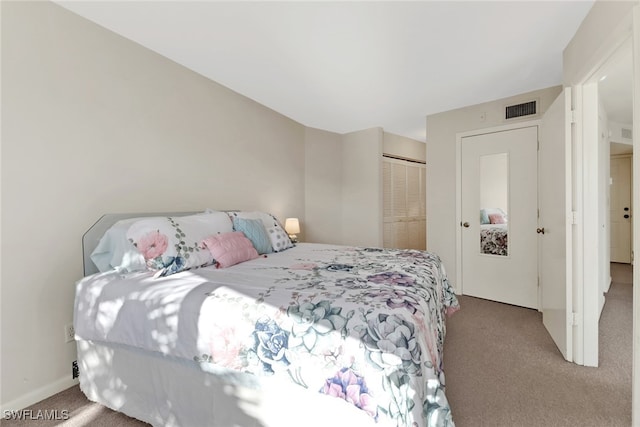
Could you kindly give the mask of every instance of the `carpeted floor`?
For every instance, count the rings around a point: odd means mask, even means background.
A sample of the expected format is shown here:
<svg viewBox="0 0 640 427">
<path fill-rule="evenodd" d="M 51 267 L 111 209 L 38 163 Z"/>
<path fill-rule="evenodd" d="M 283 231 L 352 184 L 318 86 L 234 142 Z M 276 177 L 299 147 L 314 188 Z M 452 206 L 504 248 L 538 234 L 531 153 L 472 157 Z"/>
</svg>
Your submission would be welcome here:
<svg viewBox="0 0 640 427">
<path fill-rule="evenodd" d="M 17 427 L 82 427 L 86 426 L 97 427 L 141 427 L 150 425 L 89 401 L 80 390 L 78 386 L 74 386 L 28 408 L 31 412 L 26 418 L 36 418 L 32 420 L 22 420 L 22 421 L 2 419 L 0 423 L 2 427 L 8 426 Z M 38 419 L 38 410 L 50 412 L 57 420 L 45 420 L 43 415 Z"/>
<path fill-rule="evenodd" d="M 565 361 L 542 324 L 540 312 L 465 296 L 459 297 L 462 309 L 449 319 L 445 349 L 446 391 L 457 427 L 476 426 L 580 426 L 631 426 L 632 310 L 631 265 L 612 265 L 613 283 L 607 295 L 600 323 L 599 360 L 601 365 L 597 368 L 582 367 Z"/>
<path fill-rule="evenodd" d="M 541 315 L 537 311 L 460 295 L 462 309 L 449 319 L 444 359 L 447 385 L 446 391 L 457 427 L 580 426 L 631 426 L 632 299 L 631 266 L 622 264 L 612 264 L 611 272 L 614 282 L 606 296 L 606 302 L 600 322 L 600 368 L 586 368 L 565 362 L 541 323 Z M 83 426 L 110 427 L 131 427 L 148 425 L 87 401 L 76 385 L 29 408 L 35 413 L 39 410 L 68 411 L 69 419 L 58 421 L 1 421 L 2 426 L 75 427 Z"/>
</svg>

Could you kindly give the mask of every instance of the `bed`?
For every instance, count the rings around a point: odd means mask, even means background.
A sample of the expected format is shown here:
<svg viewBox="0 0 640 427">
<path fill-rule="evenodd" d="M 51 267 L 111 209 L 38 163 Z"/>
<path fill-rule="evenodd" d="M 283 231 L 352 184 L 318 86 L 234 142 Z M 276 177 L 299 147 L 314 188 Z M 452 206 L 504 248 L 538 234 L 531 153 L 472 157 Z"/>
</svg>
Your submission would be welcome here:
<svg viewBox="0 0 640 427">
<path fill-rule="evenodd" d="M 161 426 L 297 426 L 301 425 L 404 426 L 453 426 L 452 413 L 446 398 L 442 357 L 446 317 L 459 307 L 438 256 L 424 251 L 371 248 L 284 242 L 281 227 L 274 217 L 261 212 L 216 212 L 152 215 L 126 219 L 128 215 L 106 215 L 83 237 L 86 276 L 76 284 L 74 319 L 82 391 L 91 400 L 151 424 Z M 268 232 L 272 250 L 263 245 L 246 226 L 250 223 Z M 164 229 L 177 232 L 167 240 L 149 239 L 149 230 Z M 252 250 L 251 254 L 230 259 L 227 254 Z M 241 242 L 241 250 L 232 245 Z"/>
</svg>

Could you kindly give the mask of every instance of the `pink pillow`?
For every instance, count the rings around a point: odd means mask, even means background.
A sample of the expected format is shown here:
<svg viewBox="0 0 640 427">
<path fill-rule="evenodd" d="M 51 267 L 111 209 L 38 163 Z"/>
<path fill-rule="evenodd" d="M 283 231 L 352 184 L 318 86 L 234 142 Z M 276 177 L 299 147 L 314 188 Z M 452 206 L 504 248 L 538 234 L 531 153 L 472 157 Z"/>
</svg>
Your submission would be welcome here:
<svg viewBox="0 0 640 427">
<path fill-rule="evenodd" d="M 489 214 L 488 216 L 489 218 L 490 224 L 504 224 L 506 223 L 504 218 L 502 214 L 496 213 L 492 214 Z"/>
<path fill-rule="evenodd" d="M 204 239 L 202 243 L 209 249 L 219 268 L 224 268 L 246 261 L 257 258 L 259 255 L 250 240 L 241 232 L 229 232 L 210 236 Z"/>
</svg>

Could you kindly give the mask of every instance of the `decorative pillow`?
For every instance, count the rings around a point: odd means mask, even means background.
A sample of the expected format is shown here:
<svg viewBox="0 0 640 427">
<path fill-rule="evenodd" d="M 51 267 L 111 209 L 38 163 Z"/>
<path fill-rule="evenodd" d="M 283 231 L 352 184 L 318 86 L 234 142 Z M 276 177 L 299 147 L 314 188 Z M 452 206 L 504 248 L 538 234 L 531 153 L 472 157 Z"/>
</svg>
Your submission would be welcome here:
<svg viewBox="0 0 640 427">
<path fill-rule="evenodd" d="M 267 231 L 269 235 L 270 239 L 274 252 L 280 252 L 285 250 L 294 246 L 290 239 L 288 235 L 285 231 L 278 227 L 272 226 L 274 227 L 269 227 Z"/>
<path fill-rule="evenodd" d="M 488 214 L 490 224 L 504 224 L 506 223 L 505 219 L 503 215 L 498 213 Z"/>
<path fill-rule="evenodd" d="M 259 255 L 250 240 L 245 236 L 243 232 L 238 231 L 234 232 L 226 233 L 210 236 L 204 239 L 202 243 L 210 252 L 216 263 L 219 268 L 224 268 L 246 261 L 257 258 Z"/>
<path fill-rule="evenodd" d="M 481 209 L 480 212 L 480 223 L 483 224 L 489 224 L 490 222 L 488 214 L 486 209 Z"/>
<path fill-rule="evenodd" d="M 233 231 L 232 224 L 227 214 L 223 212 L 206 213 L 180 217 L 162 217 L 139 220 L 131 225 L 127 232 L 127 237 L 142 255 L 149 269 L 157 271 L 159 276 L 167 276 L 187 269 L 202 267 L 213 264 L 214 260 L 210 252 L 202 246 L 202 241 L 209 236 Z"/>
<path fill-rule="evenodd" d="M 269 213 L 260 211 L 228 211 L 229 216 L 232 218 L 259 219 L 261 220 L 264 226 L 265 230 L 269 230 L 271 227 L 275 227 L 280 230 L 286 235 L 288 240 L 288 235 L 285 231 L 282 225 L 275 216 Z M 289 239 L 289 247 L 293 246 Z M 273 251 L 277 251 L 275 247 L 273 247 Z"/>
<path fill-rule="evenodd" d="M 273 251 L 269 237 L 266 232 L 265 228 L 262 221 L 258 219 L 248 219 L 236 217 L 233 217 L 233 224 L 234 230 L 242 232 L 251 242 L 259 254 L 265 254 L 272 253 Z"/>
</svg>

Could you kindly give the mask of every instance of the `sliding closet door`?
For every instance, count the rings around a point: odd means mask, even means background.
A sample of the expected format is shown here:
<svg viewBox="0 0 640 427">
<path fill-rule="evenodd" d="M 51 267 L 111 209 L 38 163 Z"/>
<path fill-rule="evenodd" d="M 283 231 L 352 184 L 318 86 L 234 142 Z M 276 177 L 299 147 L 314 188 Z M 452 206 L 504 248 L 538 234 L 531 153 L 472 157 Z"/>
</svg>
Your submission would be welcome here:
<svg viewBox="0 0 640 427">
<path fill-rule="evenodd" d="M 396 159 L 384 158 L 383 163 L 383 245 L 387 248 L 397 248 L 426 250 L 426 169 L 424 164 Z"/>
</svg>

